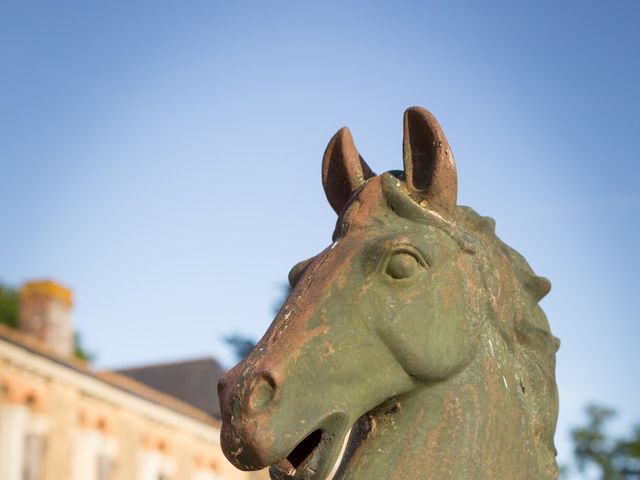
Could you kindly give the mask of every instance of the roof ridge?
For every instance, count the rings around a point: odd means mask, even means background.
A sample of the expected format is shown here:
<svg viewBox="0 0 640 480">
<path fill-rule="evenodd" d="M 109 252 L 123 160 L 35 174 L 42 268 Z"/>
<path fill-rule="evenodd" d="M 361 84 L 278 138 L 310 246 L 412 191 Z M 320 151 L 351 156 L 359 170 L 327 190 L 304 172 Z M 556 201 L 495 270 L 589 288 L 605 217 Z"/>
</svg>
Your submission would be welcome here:
<svg viewBox="0 0 640 480">
<path fill-rule="evenodd" d="M 135 366 L 120 368 L 109 368 L 105 370 L 113 372 L 127 372 L 144 370 L 154 368 L 191 364 L 206 361 L 210 361 L 224 370 L 218 360 L 212 355 L 210 356 L 204 356 L 182 359 L 184 360 L 165 361 L 157 363 L 142 364 Z"/>
<path fill-rule="evenodd" d="M 159 405 L 181 414 L 219 428 L 220 421 L 201 409 L 196 407 L 191 404 L 173 396 L 158 390 L 146 384 L 112 370 L 94 370 L 87 363 L 71 358 L 62 357 L 56 354 L 42 341 L 10 327 L 0 324 L 0 339 L 4 340 L 36 354 L 107 384 L 117 389 Z"/>
</svg>

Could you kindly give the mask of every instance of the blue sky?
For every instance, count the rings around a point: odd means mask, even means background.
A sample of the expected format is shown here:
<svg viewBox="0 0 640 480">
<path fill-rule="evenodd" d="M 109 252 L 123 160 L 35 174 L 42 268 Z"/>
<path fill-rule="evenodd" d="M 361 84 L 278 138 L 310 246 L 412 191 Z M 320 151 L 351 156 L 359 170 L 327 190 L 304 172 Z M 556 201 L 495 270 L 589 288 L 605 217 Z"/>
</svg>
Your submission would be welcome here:
<svg viewBox="0 0 640 480">
<path fill-rule="evenodd" d="M 0 200 L 3 231 L 0 246 L 0 281 L 14 285 L 33 278 L 52 277 L 70 286 L 76 295 L 75 322 L 89 348 L 98 354 L 98 365 L 108 367 L 213 354 L 229 364 L 232 357 L 220 339 L 233 331 L 258 337 L 270 323 L 273 307 L 291 265 L 328 245 L 335 219 L 321 189 L 320 164 L 325 145 L 339 127 L 349 125 L 362 155 L 376 172 L 401 168 L 402 112 L 410 105 L 424 105 L 438 117 L 455 152 L 459 174 L 459 202 L 495 218 L 500 237 L 527 257 L 536 272 L 551 279 L 554 289 L 543 302 L 554 332 L 563 342 L 557 358 L 562 410 L 557 439 L 561 458 L 567 456 L 566 428 L 580 420 L 582 407 L 589 401 L 605 402 L 621 410 L 620 430 L 640 417 L 640 297 L 638 290 L 640 105 L 639 6 L 637 2 L 374 2 L 34 2 L 0 2 Z"/>
</svg>

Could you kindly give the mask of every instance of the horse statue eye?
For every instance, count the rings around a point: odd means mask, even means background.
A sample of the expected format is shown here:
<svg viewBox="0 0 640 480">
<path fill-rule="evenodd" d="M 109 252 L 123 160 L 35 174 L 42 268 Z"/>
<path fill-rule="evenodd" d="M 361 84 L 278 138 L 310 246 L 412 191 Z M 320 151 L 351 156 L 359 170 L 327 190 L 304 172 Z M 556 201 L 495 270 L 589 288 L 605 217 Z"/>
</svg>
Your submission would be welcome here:
<svg viewBox="0 0 640 480">
<path fill-rule="evenodd" d="M 405 279 L 414 275 L 421 267 L 421 262 L 413 254 L 406 252 L 399 252 L 394 254 L 388 261 L 386 265 L 385 272 L 388 276 L 394 279 Z"/>
</svg>

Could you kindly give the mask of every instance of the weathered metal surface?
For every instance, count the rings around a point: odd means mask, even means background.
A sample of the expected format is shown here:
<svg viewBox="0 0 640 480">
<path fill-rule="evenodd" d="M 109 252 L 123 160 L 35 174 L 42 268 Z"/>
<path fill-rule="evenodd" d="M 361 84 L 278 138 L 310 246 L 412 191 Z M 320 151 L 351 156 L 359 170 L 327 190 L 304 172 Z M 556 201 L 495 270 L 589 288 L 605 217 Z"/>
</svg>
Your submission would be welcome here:
<svg viewBox="0 0 640 480">
<path fill-rule="evenodd" d="M 332 244 L 318 255 L 295 266 L 289 275 L 293 291 L 261 341 L 245 360 L 227 373 L 218 385 L 223 419 L 221 439 L 226 457 L 239 468 L 249 470 L 270 466 L 273 479 L 322 479 L 332 470 L 350 427 L 352 432 L 336 478 L 354 480 L 389 479 L 552 479 L 558 476 L 553 439 L 558 405 L 555 381 L 555 353 L 559 345 L 538 302 L 551 289 L 548 280 L 535 275 L 523 257 L 496 238 L 494 221 L 456 203 L 457 179 L 453 154 L 436 119 L 423 108 L 408 108 L 404 118 L 404 172 L 394 171 L 375 176 L 362 160 L 347 129 L 340 130 L 329 144 L 323 162 L 323 184 L 330 203 L 339 215 Z"/>
</svg>

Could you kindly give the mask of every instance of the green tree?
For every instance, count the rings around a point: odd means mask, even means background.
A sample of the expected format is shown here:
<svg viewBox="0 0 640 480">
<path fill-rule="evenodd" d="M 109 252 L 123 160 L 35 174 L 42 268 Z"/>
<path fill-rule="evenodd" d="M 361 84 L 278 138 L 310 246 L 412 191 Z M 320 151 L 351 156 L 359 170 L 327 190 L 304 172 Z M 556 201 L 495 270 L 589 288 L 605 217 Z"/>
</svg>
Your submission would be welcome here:
<svg viewBox="0 0 640 480">
<path fill-rule="evenodd" d="M 599 480 L 617 480 L 640 479 L 640 426 L 636 426 L 629 437 L 614 438 L 609 435 L 606 428 L 608 423 L 615 415 L 615 411 L 608 407 L 596 405 L 590 405 L 586 407 L 587 421 L 585 425 L 573 429 L 571 434 L 574 445 L 574 453 L 579 471 L 583 472 L 594 467 L 599 471 Z"/>
<path fill-rule="evenodd" d="M 0 284 L 0 324 L 13 328 L 18 328 L 19 308 L 18 293 L 16 289 L 11 288 L 4 285 Z"/>
<path fill-rule="evenodd" d="M 231 347 L 236 357 L 236 361 L 240 361 L 246 357 L 251 351 L 254 347 L 256 343 L 255 339 L 239 334 L 233 334 L 228 336 L 224 337 L 224 341 Z"/>
<path fill-rule="evenodd" d="M 618 440 L 615 449 L 615 454 L 621 472 L 628 478 L 633 478 L 640 479 L 640 425 L 635 425 L 630 438 Z"/>
<path fill-rule="evenodd" d="M 93 362 L 95 359 L 95 354 L 86 349 L 83 344 L 81 334 L 78 332 L 74 332 L 74 356 L 78 359 L 84 362 L 89 363 Z"/>
</svg>

